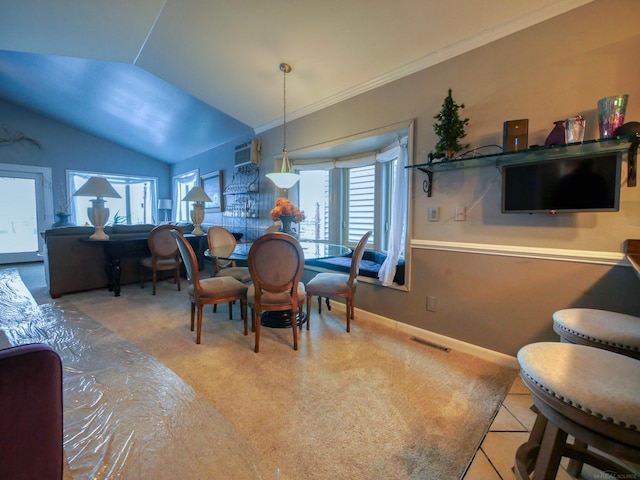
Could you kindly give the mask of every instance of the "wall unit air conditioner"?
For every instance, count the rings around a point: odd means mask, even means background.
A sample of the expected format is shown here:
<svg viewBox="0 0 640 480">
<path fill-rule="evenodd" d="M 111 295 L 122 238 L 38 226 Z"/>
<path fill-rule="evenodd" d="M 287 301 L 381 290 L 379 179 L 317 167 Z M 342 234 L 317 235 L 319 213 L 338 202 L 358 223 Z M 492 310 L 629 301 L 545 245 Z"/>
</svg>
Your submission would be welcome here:
<svg viewBox="0 0 640 480">
<path fill-rule="evenodd" d="M 256 138 L 242 144 L 236 146 L 235 149 L 234 166 L 239 167 L 252 164 L 258 167 L 260 160 L 260 138 Z"/>
</svg>

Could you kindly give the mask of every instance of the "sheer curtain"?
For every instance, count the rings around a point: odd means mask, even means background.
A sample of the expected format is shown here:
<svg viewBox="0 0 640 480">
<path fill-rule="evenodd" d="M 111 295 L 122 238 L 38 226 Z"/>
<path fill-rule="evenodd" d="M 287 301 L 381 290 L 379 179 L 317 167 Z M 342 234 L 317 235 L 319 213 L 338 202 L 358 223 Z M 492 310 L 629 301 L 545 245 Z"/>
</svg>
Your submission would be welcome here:
<svg viewBox="0 0 640 480">
<path fill-rule="evenodd" d="M 407 146 L 408 138 L 406 136 L 398 140 L 398 145 L 386 151 L 376 155 L 376 161 L 381 162 L 388 162 L 397 159 L 395 166 L 393 192 L 391 207 L 391 216 L 387 256 L 379 271 L 378 277 L 383 285 L 391 285 L 396 272 L 397 263 L 405 241 L 406 227 L 407 197 L 407 175 L 405 167 L 408 160 Z"/>
</svg>

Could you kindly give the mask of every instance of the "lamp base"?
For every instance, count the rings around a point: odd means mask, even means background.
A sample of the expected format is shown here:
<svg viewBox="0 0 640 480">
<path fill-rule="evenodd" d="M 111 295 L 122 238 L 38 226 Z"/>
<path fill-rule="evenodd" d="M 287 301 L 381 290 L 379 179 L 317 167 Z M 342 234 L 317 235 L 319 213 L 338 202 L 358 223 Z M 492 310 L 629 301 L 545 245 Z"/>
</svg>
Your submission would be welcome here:
<svg viewBox="0 0 640 480">
<path fill-rule="evenodd" d="M 204 235 L 204 231 L 201 229 L 201 225 L 204 220 L 204 213 L 203 204 L 200 202 L 196 202 L 191 212 L 191 218 L 194 225 L 194 229 L 192 232 L 193 235 L 197 235 L 199 236 Z"/>
<path fill-rule="evenodd" d="M 104 227 L 109 218 L 109 209 L 105 207 L 105 201 L 100 196 L 97 199 L 91 200 L 93 206 L 87 208 L 88 218 L 95 229 L 94 233 L 90 237 L 90 239 L 97 240 L 108 240 L 109 236 L 104 233 Z"/>
<path fill-rule="evenodd" d="M 104 232 L 104 227 L 99 227 L 95 226 L 95 231 L 89 238 L 93 240 L 109 240 L 109 236 L 105 233 Z"/>
</svg>

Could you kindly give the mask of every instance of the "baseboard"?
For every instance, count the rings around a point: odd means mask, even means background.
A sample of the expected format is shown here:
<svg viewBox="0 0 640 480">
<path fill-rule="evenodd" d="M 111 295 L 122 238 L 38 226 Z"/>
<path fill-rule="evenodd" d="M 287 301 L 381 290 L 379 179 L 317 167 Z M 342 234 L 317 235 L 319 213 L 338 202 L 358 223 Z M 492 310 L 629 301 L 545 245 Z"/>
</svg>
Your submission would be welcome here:
<svg viewBox="0 0 640 480">
<path fill-rule="evenodd" d="M 429 342 L 438 345 L 475 356 L 508 368 L 519 370 L 519 363 L 515 357 L 498 352 L 452 338 L 397 321 L 366 311 L 356 308 L 356 317 L 364 319 L 389 328 Z M 345 311 L 345 304 L 340 302 L 332 302 L 332 310 L 336 310 Z"/>
</svg>

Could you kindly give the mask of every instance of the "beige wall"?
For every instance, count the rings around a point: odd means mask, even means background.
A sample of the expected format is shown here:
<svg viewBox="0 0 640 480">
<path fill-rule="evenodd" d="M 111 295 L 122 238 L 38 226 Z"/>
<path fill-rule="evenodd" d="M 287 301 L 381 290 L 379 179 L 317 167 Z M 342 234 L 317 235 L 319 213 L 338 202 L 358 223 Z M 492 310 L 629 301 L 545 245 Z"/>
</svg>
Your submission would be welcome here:
<svg viewBox="0 0 640 480">
<path fill-rule="evenodd" d="M 553 338 L 550 315 L 557 309 L 578 305 L 613 309 L 640 316 L 640 281 L 628 266 L 613 266 L 621 255 L 625 238 L 640 238 L 640 188 L 622 187 L 620 213 L 547 215 L 504 215 L 500 213 L 500 174 L 493 166 L 436 174 L 433 197 L 427 198 L 421 189 L 425 175 L 416 171 L 413 177 L 412 272 L 410 293 L 360 284 L 358 307 L 396 320 L 512 355 L 525 343 Z M 598 137 L 596 106 L 598 98 L 621 93 L 630 94 L 626 120 L 640 120 L 640 2 L 633 0 L 600 0 L 428 69 L 290 123 L 287 129 L 288 147 L 293 150 L 409 119 L 416 119 L 413 163 L 422 163 L 437 141 L 432 126 L 448 88 L 452 88 L 455 100 L 466 105 L 462 113 L 470 119 L 466 141 L 474 147 L 502 143 L 502 125 L 505 120 L 529 118 L 529 144 L 543 144 L 555 121 L 581 113 L 587 120 L 586 140 Z M 460 243 L 531 249 L 541 248 L 572 252 L 562 261 L 454 252 L 429 248 L 433 241 L 454 245 Z M 263 172 L 271 171 L 270 159 L 281 149 L 281 129 L 263 134 Z M 576 256 L 589 256 L 605 257 L 610 253 L 614 259 L 608 263 L 571 260 Z M 441 220 L 435 223 L 426 222 L 427 207 L 441 207 Z M 468 221 L 453 222 L 455 206 L 467 206 Z M 427 312 L 425 305 L 427 295 L 439 297 L 437 312 Z M 605 26 L 615 17 L 616 26 Z"/>
</svg>

